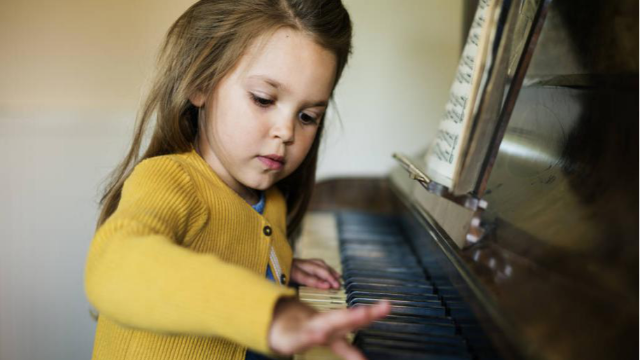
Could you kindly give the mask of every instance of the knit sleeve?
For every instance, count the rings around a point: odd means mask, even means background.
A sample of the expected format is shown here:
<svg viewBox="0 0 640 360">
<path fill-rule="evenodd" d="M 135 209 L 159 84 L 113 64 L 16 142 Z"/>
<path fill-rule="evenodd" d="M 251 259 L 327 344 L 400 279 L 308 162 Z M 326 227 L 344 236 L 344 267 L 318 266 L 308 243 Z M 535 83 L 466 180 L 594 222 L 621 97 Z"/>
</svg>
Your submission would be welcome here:
<svg viewBox="0 0 640 360">
<path fill-rule="evenodd" d="M 85 273 L 85 290 L 90 303 L 104 316 L 125 326 L 161 333 L 222 337 L 264 353 L 269 353 L 267 338 L 275 304 L 281 296 L 294 296 L 294 290 L 273 284 L 247 269 L 224 261 L 212 254 L 200 254 L 181 246 L 181 242 L 194 226 L 203 221 L 206 211 L 196 195 L 189 176 L 176 161 L 165 157 L 146 160 L 138 165 L 125 183 L 118 208 L 110 218 L 98 229 L 90 247 Z"/>
</svg>

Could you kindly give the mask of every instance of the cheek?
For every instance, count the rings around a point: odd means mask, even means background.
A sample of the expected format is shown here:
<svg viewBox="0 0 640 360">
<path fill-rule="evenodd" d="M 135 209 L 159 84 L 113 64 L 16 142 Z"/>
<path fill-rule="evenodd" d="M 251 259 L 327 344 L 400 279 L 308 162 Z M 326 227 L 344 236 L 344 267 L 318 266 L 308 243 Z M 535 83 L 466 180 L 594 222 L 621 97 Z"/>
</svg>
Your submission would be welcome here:
<svg viewBox="0 0 640 360">
<path fill-rule="evenodd" d="M 313 127 L 308 131 L 303 132 L 302 136 L 303 140 L 304 141 L 302 141 L 306 150 L 306 152 L 308 152 L 312 145 L 315 139 L 317 132 L 317 127 Z"/>
<path fill-rule="evenodd" d="M 300 136 L 296 140 L 296 144 L 298 147 L 296 153 L 296 163 L 297 161 L 296 167 L 300 165 L 310 150 L 314 140 L 317 132 L 317 127 L 312 129 L 306 130 L 301 131 Z"/>
<path fill-rule="evenodd" d="M 260 126 L 260 122 L 247 106 L 241 106 L 244 104 L 234 104 L 236 105 L 219 112 L 217 115 L 220 121 L 217 121 L 215 127 L 218 132 L 219 136 L 224 138 L 223 141 L 234 144 L 245 144 L 255 142 L 261 131 Z"/>
</svg>

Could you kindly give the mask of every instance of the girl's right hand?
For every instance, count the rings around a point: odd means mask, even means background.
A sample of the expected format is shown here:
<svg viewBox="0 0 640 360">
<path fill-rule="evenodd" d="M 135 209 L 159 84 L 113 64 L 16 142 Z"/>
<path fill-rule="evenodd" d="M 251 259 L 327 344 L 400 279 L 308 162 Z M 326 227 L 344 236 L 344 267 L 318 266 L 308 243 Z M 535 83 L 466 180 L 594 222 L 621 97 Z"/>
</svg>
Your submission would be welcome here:
<svg viewBox="0 0 640 360">
<path fill-rule="evenodd" d="M 316 346 L 327 346 L 336 354 L 347 360 L 366 360 L 361 352 L 348 342 L 346 335 L 354 330 L 368 325 L 374 321 L 382 318 L 389 314 L 391 308 L 389 302 L 383 301 L 371 306 L 360 306 L 347 309 L 330 311 L 321 313 L 293 298 L 282 298 L 277 303 L 274 311 L 274 315 L 269 334 L 269 345 L 274 352 L 281 355 L 289 355 L 302 352 Z"/>
</svg>

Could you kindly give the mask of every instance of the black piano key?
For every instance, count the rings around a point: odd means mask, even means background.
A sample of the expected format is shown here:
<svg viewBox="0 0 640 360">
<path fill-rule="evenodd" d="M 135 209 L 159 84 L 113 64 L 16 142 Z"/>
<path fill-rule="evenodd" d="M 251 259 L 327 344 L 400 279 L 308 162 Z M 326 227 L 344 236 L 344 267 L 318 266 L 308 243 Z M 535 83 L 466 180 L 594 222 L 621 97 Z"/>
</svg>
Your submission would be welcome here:
<svg viewBox="0 0 640 360">
<path fill-rule="evenodd" d="M 344 241 L 338 246 L 342 249 L 383 249 L 389 251 L 399 251 L 406 252 L 411 250 L 409 246 L 405 245 L 401 242 L 393 243 L 388 243 L 362 242 L 354 242 Z M 413 256 L 412 256 L 415 260 L 419 260 Z"/>
<path fill-rule="evenodd" d="M 348 258 L 342 259 L 342 267 L 354 267 L 378 270 L 382 270 L 385 268 L 392 268 L 401 267 L 419 270 L 423 274 L 425 272 L 419 263 L 411 260 L 403 260 L 404 255 L 398 256 L 389 256 L 382 258 L 377 258 L 378 255 L 368 256 L 357 256 L 349 253 Z"/>
<path fill-rule="evenodd" d="M 354 277 L 376 278 L 387 279 L 420 279 L 418 280 L 425 279 L 425 275 L 421 272 L 416 271 L 408 272 L 384 272 L 379 269 L 375 270 L 361 269 L 343 269 L 343 278 Z"/>
<path fill-rule="evenodd" d="M 384 251 L 390 253 L 411 253 L 411 249 L 400 244 L 389 244 L 351 243 L 344 243 L 339 246 L 341 250 L 345 251 L 352 250 L 360 250 L 364 251 L 369 250 Z M 419 260 L 412 256 L 411 256 L 415 261 Z"/>
<path fill-rule="evenodd" d="M 403 306 L 424 307 L 440 308 L 445 309 L 445 308 L 439 300 L 429 301 L 412 301 L 389 299 L 384 299 L 389 301 L 391 305 Z M 354 297 L 347 303 L 348 307 L 353 306 L 357 304 L 373 304 L 377 303 L 383 299 L 377 298 L 372 298 Z"/>
<path fill-rule="evenodd" d="M 445 301 L 449 304 L 460 303 L 465 304 L 459 296 L 446 294 L 441 294 L 440 292 L 440 295 L 443 299 Z"/>
<path fill-rule="evenodd" d="M 423 307 L 401 306 L 392 306 L 391 314 L 399 314 L 417 316 L 434 317 L 441 316 L 445 316 L 446 312 L 444 308 L 432 307 Z"/>
<path fill-rule="evenodd" d="M 379 293 L 409 294 L 434 294 L 434 288 L 430 286 L 423 286 L 419 287 L 411 286 L 378 285 L 374 284 L 350 284 L 345 286 L 345 290 L 348 292 L 359 291 Z"/>
<path fill-rule="evenodd" d="M 435 353 L 427 353 L 419 351 L 413 351 L 400 349 L 372 346 L 361 349 L 368 360 L 462 360 L 471 359 L 471 357 L 458 355 L 447 354 L 447 355 Z"/>
<path fill-rule="evenodd" d="M 468 348 L 466 341 L 460 336 L 434 335 L 430 335 L 406 333 L 387 332 L 369 329 L 362 329 L 357 332 L 356 339 L 360 337 L 375 338 L 387 339 L 401 341 L 420 343 L 434 343 L 444 347 L 464 349 Z"/>
<path fill-rule="evenodd" d="M 430 278 L 434 283 L 439 285 L 442 286 L 446 286 L 450 285 L 450 281 L 448 278 L 444 278 L 440 276 L 435 275 L 432 271 L 426 271 L 429 273 L 430 277 Z"/>
<path fill-rule="evenodd" d="M 402 312 L 402 309 L 408 309 L 412 308 L 419 309 L 424 309 L 424 312 L 415 311 L 423 316 L 438 317 L 446 317 L 446 308 L 436 301 L 430 302 L 415 302 L 407 301 L 389 300 L 390 304 L 393 308 L 399 308 L 398 313 Z M 348 307 L 360 305 L 373 305 L 379 302 L 379 300 L 373 299 L 354 298 L 351 302 L 348 303 Z M 409 315 L 409 310 L 406 315 Z"/>
<path fill-rule="evenodd" d="M 369 273 L 371 276 L 360 275 L 363 277 L 374 277 L 377 275 L 384 278 L 384 275 L 391 276 L 394 274 L 401 274 L 401 276 L 409 276 L 419 277 L 422 279 L 426 278 L 423 272 L 417 267 L 404 267 L 400 266 L 392 267 L 384 267 L 362 266 L 358 267 L 352 266 L 343 266 L 343 272 L 348 274 L 356 272 L 365 273 Z M 403 277 L 396 277 L 401 278 Z"/>
<path fill-rule="evenodd" d="M 388 236 L 370 236 L 368 237 L 364 236 L 360 236 L 356 237 L 355 235 L 350 235 L 339 235 L 344 244 L 355 244 L 359 243 L 362 244 L 376 243 L 381 244 L 398 244 L 403 243 L 403 239 L 397 236 L 392 235 Z"/>
<path fill-rule="evenodd" d="M 366 294 L 359 293 L 347 297 L 346 302 L 348 307 L 353 306 L 360 301 L 366 301 L 372 303 L 376 303 L 384 300 L 388 301 L 393 304 L 394 302 L 399 305 L 406 304 L 413 304 L 416 306 L 424 306 L 441 307 L 446 308 L 438 298 L 429 299 L 431 298 L 419 298 L 418 300 L 412 299 L 402 298 L 403 295 L 393 296 L 386 296 L 378 294 Z"/>
<path fill-rule="evenodd" d="M 363 251 L 358 252 L 354 251 L 345 251 L 344 253 L 343 251 L 343 256 L 347 256 L 353 258 L 359 259 L 380 260 L 382 261 L 382 259 L 388 258 L 384 251 L 376 251 L 378 252 L 370 251 L 365 252 Z"/>
<path fill-rule="evenodd" d="M 379 226 L 385 224 L 389 224 L 386 226 L 396 227 L 398 223 L 398 218 L 393 216 L 385 215 L 363 213 L 353 212 L 343 212 L 338 214 L 338 220 L 344 222 L 348 221 L 350 223 L 358 223 L 362 222 L 371 223 Z"/>
<path fill-rule="evenodd" d="M 357 338 L 355 343 L 359 348 L 364 349 L 375 347 L 413 351 L 430 354 L 449 355 L 461 356 L 469 359 L 471 356 L 466 348 L 459 348 L 447 346 L 444 344 L 424 341 L 422 342 L 417 342 L 369 337 L 362 336 Z"/>
<path fill-rule="evenodd" d="M 407 283 L 416 284 L 424 284 L 433 287 L 432 283 L 424 277 L 419 277 L 417 273 L 412 278 L 399 276 L 391 277 L 382 275 L 380 276 L 374 276 L 370 274 L 354 274 L 353 271 L 358 271 L 362 272 L 362 269 L 344 269 L 343 273 L 347 275 L 345 278 L 343 275 L 344 281 L 359 282 L 357 281 L 366 282 L 383 282 L 386 284 L 409 284 Z"/>
<path fill-rule="evenodd" d="M 345 243 L 341 243 L 339 247 L 342 255 L 343 254 L 349 251 L 380 251 L 384 252 L 388 254 L 412 254 L 409 248 L 405 247 L 398 243 L 393 243 L 377 244 L 373 245 L 370 243 L 351 243 L 347 242 Z M 419 260 L 412 256 L 410 257 L 417 262 Z"/>
<path fill-rule="evenodd" d="M 381 261 L 364 261 L 360 259 L 348 261 L 343 261 L 342 265 L 343 269 L 368 269 L 376 271 L 384 270 L 388 268 L 404 268 L 409 271 L 413 271 L 422 274 L 424 274 L 418 263 L 413 263 L 409 261 L 406 262 L 385 260 Z"/>
<path fill-rule="evenodd" d="M 362 250 L 383 250 L 391 252 L 395 251 L 397 252 L 399 251 L 406 252 L 411 250 L 408 246 L 404 246 L 401 242 L 391 243 L 384 242 L 384 243 L 361 242 L 359 241 L 355 242 L 345 241 L 338 246 L 343 250 L 355 249 Z"/>
<path fill-rule="evenodd" d="M 401 261 L 403 255 L 390 255 L 383 250 L 348 250 L 343 252 L 343 256 L 352 258 L 356 259 L 379 260 L 385 259 L 389 260 L 389 259 L 397 261 Z"/>
<path fill-rule="evenodd" d="M 400 250 L 393 250 L 369 248 L 355 248 L 350 248 L 340 250 L 343 258 L 343 262 L 348 263 L 356 261 L 373 263 L 378 262 L 397 262 L 401 264 L 406 263 L 401 259 L 404 258 L 411 263 L 420 266 L 418 261 L 410 257 L 411 253 Z M 383 258 L 371 258 L 372 254 L 376 256 L 382 254 Z"/>
<path fill-rule="evenodd" d="M 382 284 L 386 285 L 409 286 L 431 286 L 431 284 L 425 280 L 419 279 L 412 280 L 396 279 L 373 278 L 359 277 L 350 277 L 344 280 L 344 284 L 349 284 L 353 283 L 360 284 Z"/>
<path fill-rule="evenodd" d="M 343 226 L 339 226 L 339 235 L 350 235 L 359 236 L 380 235 L 395 236 L 403 239 L 403 233 L 399 228 L 395 227 L 390 227 L 370 225 L 356 224 L 344 224 L 343 222 Z"/>
<path fill-rule="evenodd" d="M 396 305 L 391 307 L 391 314 L 396 315 L 409 315 L 413 316 L 436 317 L 440 316 L 444 317 L 446 314 L 445 308 L 431 307 L 426 306 L 422 307 L 406 306 L 400 306 Z M 357 300 L 354 305 L 358 304 Z"/>
<path fill-rule="evenodd" d="M 400 251 L 395 251 L 391 252 L 384 249 L 376 249 L 370 248 L 366 249 L 358 248 L 350 248 L 342 250 L 341 248 L 341 253 L 344 260 L 354 260 L 376 262 L 386 261 L 387 262 L 398 262 L 402 263 L 402 258 L 405 257 L 410 256 L 410 254 L 404 254 Z M 412 263 L 418 264 L 417 260 Z"/>
<path fill-rule="evenodd" d="M 365 232 L 359 231 L 361 228 L 350 227 L 339 231 L 339 237 L 344 240 L 345 243 L 354 242 L 379 243 L 406 243 L 403 235 L 396 231 L 373 231 L 375 230 Z"/>
<path fill-rule="evenodd" d="M 398 228 L 398 219 L 395 217 L 385 216 L 370 214 L 360 214 L 351 212 L 349 213 L 343 213 L 339 214 L 337 218 L 339 225 L 350 224 L 348 225 L 360 224 L 367 225 L 373 227 L 377 227 Z"/>
<path fill-rule="evenodd" d="M 386 264 L 409 267 L 417 267 L 423 270 L 419 262 L 407 257 L 408 255 L 397 252 L 392 253 L 382 250 L 378 252 L 384 252 L 385 256 L 381 258 L 376 257 L 372 257 L 367 254 L 357 254 L 352 251 L 342 251 L 343 256 L 342 261 L 343 265 L 360 264 L 364 266 L 382 266 Z"/>
<path fill-rule="evenodd" d="M 446 325 L 448 326 L 455 327 L 455 323 L 454 320 L 448 317 L 417 317 L 405 315 L 389 315 L 383 319 L 378 321 L 385 321 L 405 323 L 413 323 L 436 324 Z"/>
<path fill-rule="evenodd" d="M 400 227 L 396 224 L 394 220 L 386 219 L 381 219 L 378 221 L 373 222 L 371 221 L 344 221 L 347 219 L 339 219 L 339 224 L 338 224 L 341 229 L 360 228 L 365 229 L 362 231 L 366 231 L 370 229 L 392 231 L 401 232 Z"/>
<path fill-rule="evenodd" d="M 438 285 L 438 292 L 443 295 L 460 298 L 460 295 L 456 289 L 451 286 L 444 286 L 440 285 L 439 287 Z"/>
<path fill-rule="evenodd" d="M 406 252 L 396 250 L 376 249 L 365 249 L 351 248 L 349 249 L 341 249 L 342 259 L 343 263 L 347 264 L 354 263 L 362 263 L 368 265 L 373 265 L 377 263 L 395 263 L 408 265 L 422 267 L 417 260 L 410 258 L 410 252 Z M 386 256 L 382 258 L 371 258 L 367 252 L 374 251 L 377 253 L 382 253 Z"/>
<path fill-rule="evenodd" d="M 358 291 L 354 291 L 347 294 L 347 304 L 354 299 L 361 298 L 365 298 L 385 300 L 395 300 L 418 301 L 440 301 L 440 297 L 438 295 L 430 294 L 405 294 L 383 293 L 372 292 Z"/>
<path fill-rule="evenodd" d="M 369 225 L 359 225 L 350 224 L 339 227 L 339 234 L 347 239 L 351 237 L 394 237 L 400 239 L 404 242 L 404 237 L 402 233 L 398 228 L 394 227 L 373 226 Z"/>
<path fill-rule="evenodd" d="M 375 321 L 366 328 L 368 329 L 392 332 L 408 333 L 419 334 L 423 334 L 427 335 L 431 334 L 436 335 L 455 335 L 455 326 L 448 325 L 444 324 L 430 323 L 406 322 L 399 322 L 385 320 Z"/>
<path fill-rule="evenodd" d="M 345 290 L 348 292 L 357 288 L 358 290 L 367 289 L 377 289 L 373 292 L 378 292 L 378 289 L 413 288 L 415 291 L 409 293 L 435 294 L 432 286 L 427 283 L 413 282 L 388 282 L 383 279 L 372 280 L 374 279 L 354 280 L 350 278 L 344 281 L 343 285 Z M 405 293 L 407 292 L 398 291 L 398 293 Z"/>
</svg>

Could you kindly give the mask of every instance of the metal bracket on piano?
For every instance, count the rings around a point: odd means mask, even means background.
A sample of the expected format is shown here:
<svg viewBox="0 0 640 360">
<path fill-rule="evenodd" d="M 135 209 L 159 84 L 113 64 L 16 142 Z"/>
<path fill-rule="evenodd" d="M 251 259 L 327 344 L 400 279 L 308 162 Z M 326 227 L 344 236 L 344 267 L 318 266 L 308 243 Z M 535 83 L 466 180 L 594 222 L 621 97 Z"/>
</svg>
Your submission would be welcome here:
<svg viewBox="0 0 640 360">
<path fill-rule="evenodd" d="M 394 153 L 392 158 L 396 159 L 409 174 L 410 178 L 418 182 L 428 191 L 443 198 L 445 198 L 474 212 L 469 225 L 469 231 L 466 237 L 467 242 L 471 244 L 478 242 L 486 231 L 482 228 L 480 214 L 487 208 L 488 202 L 471 194 L 455 195 L 445 186 L 436 182 L 431 179 L 415 165 L 412 162 L 408 157 L 399 153 Z"/>
</svg>

